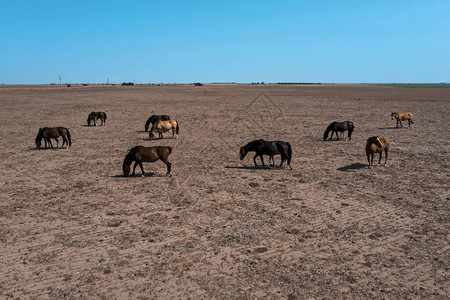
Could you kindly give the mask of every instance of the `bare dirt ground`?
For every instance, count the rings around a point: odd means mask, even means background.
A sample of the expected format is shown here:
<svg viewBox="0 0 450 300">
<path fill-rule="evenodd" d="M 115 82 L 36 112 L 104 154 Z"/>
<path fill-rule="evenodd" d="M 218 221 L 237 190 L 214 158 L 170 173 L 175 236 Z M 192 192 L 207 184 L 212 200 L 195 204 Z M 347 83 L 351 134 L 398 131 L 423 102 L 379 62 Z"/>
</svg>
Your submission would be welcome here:
<svg viewBox="0 0 450 300">
<path fill-rule="evenodd" d="M 449 215 L 450 88 L 401 88 L 363 85 L 267 86 L 210 85 L 201 87 L 186 86 L 86 87 L 0 87 L 1 150 L 0 187 L 0 299 L 355 299 L 449 299 Z M 289 141 L 293 146 L 293 170 L 253 168 L 252 153 L 240 162 L 239 147 L 257 138 Z M 128 150 L 135 145 L 168 145 L 174 148 L 171 157 L 173 177 L 165 177 L 166 167 L 162 162 L 143 164 L 148 176 L 122 177 L 121 165 Z M 70 149 L 35 150 L 34 140 L 39 127 L 65 126 L 71 130 L 73 144 Z M 180 122 L 180 139 L 149 140 L 143 126 L 150 114 L 168 114 Z M 372 134 L 391 139 L 390 156 L 386 167 L 366 168 L 365 141 Z M 356 126 L 352 140 L 323 142 L 323 132 L 330 122 L 352 120 Z M 395 129 L 395 122 L 389 118 L 392 111 L 415 113 L 415 124 L 410 128 Z M 108 117 L 105 127 L 86 127 L 86 117 L 92 111 L 105 111 Z"/>
</svg>

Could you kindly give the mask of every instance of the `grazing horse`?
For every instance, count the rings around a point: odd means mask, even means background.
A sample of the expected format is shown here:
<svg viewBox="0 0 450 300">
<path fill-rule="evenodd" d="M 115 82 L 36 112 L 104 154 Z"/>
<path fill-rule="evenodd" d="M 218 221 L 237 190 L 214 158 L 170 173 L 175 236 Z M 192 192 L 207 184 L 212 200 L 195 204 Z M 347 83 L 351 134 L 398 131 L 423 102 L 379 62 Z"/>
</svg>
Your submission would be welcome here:
<svg viewBox="0 0 450 300">
<path fill-rule="evenodd" d="M 168 120 L 159 120 L 154 123 L 150 131 L 149 136 L 150 140 L 154 138 L 155 131 L 159 133 L 159 138 L 163 138 L 163 137 L 162 133 L 168 131 L 172 130 L 172 139 L 176 133 L 176 138 L 178 138 L 179 130 L 179 126 L 177 121 L 172 119 Z"/>
<path fill-rule="evenodd" d="M 170 117 L 167 115 L 152 115 L 147 121 L 145 125 L 145 130 L 147 133 L 150 123 L 153 125 L 156 121 L 161 120 L 170 120 Z"/>
<path fill-rule="evenodd" d="M 271 159 L 274 165 L 274 155 L 281 155 L 281 160 L 280 167 L 283 165 L 284 161 L 287 161 L 287 165 L 292 169 L 290 165 L 291 160 L 292 156 L 292 148 L 290 144 L 286 142 L 280 141 L 266 141 L 261 139 L 250 142 L 244 146 L 240 148 L 240 159 L 243 160 L 248 152 L 252 151 L 256 153 L 253 159 L 255 166 L 257 166 L 256 158 L 259 156 L 261 160 L 263 168 L 265 166 L 264 164 L 263 155 L 269 155 L 269 165 Z"/>
<path fill-rule="evenodd" d="M 333 134 L 336 133 L 336 137 L 339 141 L 338 131 L 342 133 L 342 139 L 344 135 L 344 132 L 348 130 L 348 138 L 350 141 L 352 133 L 355 127 L 352 121 L 346 121 L 342 122 L 333 122 L 329 125 L 324 133 L 324 142 L 328 137 L 328 135 L 331 130 L 332 132 L 330 139 L 330 141 L 333 137 Z"/>
<path fill-rule="evenodd" d="M 58 147 L 59 141 L 58 137 L 62 136 L 63 142 L 62 146 L 64 147 L 64 144 L 66 144 L 66 148 L 71 146 L 71 135 L 68 129 L 64 127 L 57 127 L 53 128 L 45 127 L 43 128 L 39 128 L 39 130 L 35 140 L 36 146 L 39 150 L 41 147 L 42 143 L 41 143 L 43 138 L 45 143 L 45 147 L 47 150 L 47 143 L 49 144 L 52 149 L 54 147 L 53 146 L 50 139 L 52 138 L 56 140 L 57 144 L 57 149 Z"/>
<path fill-rule="evenodd" d="M 106 125 L 106 119 L 107 117 L 105 112 L 91 112 L 88 116 L 87 121 L 87 125 L 90 126 L 91 122 L 91 120 L 94 124 L 95 127 L 96 125 L 96 120 L 100 119 L 101 121 L 101 125 L 99 126 Z"/>
<path fill-rule="evenodd" d="M 168 160 L 169 155 L 172 153 L 172 148 L 168 146 L 160 146 L 150 147 L 136 146 L 131 149 L 126 156 L 123 163 L 123 174 L 125 178 L 129 175 L 131 163 L 135 161 L 133 169 L 132 176 L 134 176 L 136 167 L 138 164 L 140 167 L 142 172 L 142 176 L 146 175 L 145 174 L 143 168 L 142 162 L 153 162 L 161 160 L 166 164 L 167 168 L 167 174 L 165 175 L 170 175 L 171 168 L 171 164 Z"/>
<path fill-rule="evenodd" d="M 411 124 L 414 124 L 413 119 L 412 121 L 413 114 L 409 112 L 405 113 L 399 113 L 393 112 L 391 113 L 391 117 L 392 121 L 395 117 L 397 123 L 396 124 L 396 128 L 398 128 L 400 123 L 400 127 L 402 127 L 402 125 L 401 121 L 403 121 L 407 120 L 408 122 L 408 126 L 409 128 Z"/>
<path fill-rule="evenodd" d="M 382 138 L 377 136 L 372 136 L 367 139 L 366 150 L 367 157 L 369 165 L 369 169 L 373 167 L 374 154 L 379 152 L 379 160 L 378 164 L 381 164 L 382 154 L 383 150 L 385 153 L 385 161 L 384 165 L 386 165 L 390 145 L 390 141 L 386 138 Z"/>
</svg>

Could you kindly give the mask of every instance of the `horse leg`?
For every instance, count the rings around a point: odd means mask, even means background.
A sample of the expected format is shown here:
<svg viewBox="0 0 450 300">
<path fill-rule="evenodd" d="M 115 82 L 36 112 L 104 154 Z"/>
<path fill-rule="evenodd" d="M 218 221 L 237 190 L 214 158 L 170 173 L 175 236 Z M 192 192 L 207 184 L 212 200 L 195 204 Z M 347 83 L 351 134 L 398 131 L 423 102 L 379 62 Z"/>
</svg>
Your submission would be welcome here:
<svg viewBox="0 0 450 300">
<path fill-rule="evenodd" d="M 369 164 L 369 168 L 372 168 L 371 164 L 370 155 L 371 154 L 367 154 L 368 164 Z"/>
<path fill-rule="evenodd" d="M 142 176 L 146 175 L 145 174 L 145 173 L 143 169 L 143 165 L 142 162 L 139 162 L 140 170 L 141 168 Z"/>
<path fill-rule="evenodd" d="M 262 164 L 262 168 L 263 167 L 265 166 L 264 161 L 262 153 L 260 156 Z"/>
<path fill-rule="evenodd" d="M 385 161 L 384 165 L 388 164 L 387 163 L 388 154 L 388 150 L 386 148 L 385 150 Z"/>
<path fill-rule="evenodd" d="M 54 148 L 51 142 L 51 139 L 49 138 L 47 139 L 49 144 L 51 148 Z"/>
<path fill-rule="evenodd" d="M 171 168 L 171 164 L 168 160 L 168 157 L 162 156 L 160 159 L 165 163 L 167 167 L 167 171 L 166 175 L 173 176 L 170 174 Z"/>
<path fill-rule="evenodd" d="M 59 140 L 60 139 L 56 138 L 55 139 L 57 143 L 57 147 L 56 148 L 60 147 L 59 146 Z"/>
<path fill-rule="evenodd" d="M 165 163 L 167 167 L 167 174 L 165 174 L 171 176 L 170 171 L 171 173 L 171 163 L 167 161 Z"/>
<path fill-rule="evenodd" d="M 257 166 L 256 158 L 257 158 L 259 154 L 258 153 L 256 154 L 255 155 L 253 159 L 254 161 L 254 165 Z"/>
<path fill-rule="evenodd" d="M 380 152 L 379 155 L 379 159 L 378 166 L 381 162 L 382 156 L 382 152 Z"/>
<path fill-rule="evenodd" d="M 279 167 L 281 168 L 285 160 L 284 156 L 285 155 L 281 154 L 281 161 Z"/>
<path fill-rule="evenodd" d="M 137 166 L 137 162 L 135 162 L 133 169 L 132 176 L 136 175 L 135 174 L 135 170 Z"/>
</svg>

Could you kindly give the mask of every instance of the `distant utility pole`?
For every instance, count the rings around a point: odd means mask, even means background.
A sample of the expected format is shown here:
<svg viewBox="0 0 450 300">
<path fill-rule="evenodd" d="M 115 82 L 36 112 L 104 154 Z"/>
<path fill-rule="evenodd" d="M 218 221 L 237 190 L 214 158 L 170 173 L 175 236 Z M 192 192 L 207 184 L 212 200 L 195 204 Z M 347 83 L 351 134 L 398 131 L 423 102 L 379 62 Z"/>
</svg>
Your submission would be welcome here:
<svg viewBox="0 0 450 300">
<path fill-rule="evenodd" d="M 107 85 L 109 85 L 109 77 L 107 77 Z"/>
<path fill-rule="evenodd" d="M 62 83 L 62 79 L 61 75 L 58 76 L 59 80 L 59 84 L 61 87 Z"/>
</svg>

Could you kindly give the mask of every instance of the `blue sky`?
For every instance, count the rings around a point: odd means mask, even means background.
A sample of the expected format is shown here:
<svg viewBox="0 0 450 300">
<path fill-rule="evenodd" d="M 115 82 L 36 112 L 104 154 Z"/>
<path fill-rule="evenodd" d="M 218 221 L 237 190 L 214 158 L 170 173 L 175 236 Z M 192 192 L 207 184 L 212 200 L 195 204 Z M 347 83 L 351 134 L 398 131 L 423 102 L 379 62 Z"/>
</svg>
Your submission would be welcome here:
<svg viewBox="0 0 450 300">
<path fill-rule="evenodd" d="M 137 83 L 182 82 L 333 82 L 340 83 L 373 82 L 450 82 L 450 1 L 419 0 L 415 1 L 219 1 L 46 1 L 0 0 L 0 83 L 13 84 L 52 83 L 61 75 L 63 82 L 78 83 L 96 83 L 133 81 Z"/>
</svg>

